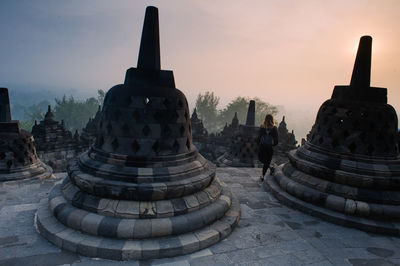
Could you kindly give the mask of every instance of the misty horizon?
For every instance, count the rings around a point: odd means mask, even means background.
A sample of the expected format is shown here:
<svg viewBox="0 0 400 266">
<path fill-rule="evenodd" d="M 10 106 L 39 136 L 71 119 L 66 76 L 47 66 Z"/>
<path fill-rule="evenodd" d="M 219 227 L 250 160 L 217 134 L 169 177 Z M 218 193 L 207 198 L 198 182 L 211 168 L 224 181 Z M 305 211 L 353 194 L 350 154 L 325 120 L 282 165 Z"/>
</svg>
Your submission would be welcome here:
<svg viewBox="0 0 400 266">
<path fill-rule="evenodd" d="M 78 98 L 95 97 L 98 89 L 108 90 L 113 86 L 123 82 L 126 69 L 136 65 L 144 12 L 146 5 L 155 5 L 160 8 L 161 48 L 161 69 L 174 71 L 176 87 L 186 94 L 191 112 L 198 94 L 211 91 L 220 97 L 219 109 L 224 108 L 235 96 L 258 97 L 274 106 L 283 106 L 285 110 L 275 117 L 278 123 L 285 114 L 289 130 L 294 129 L 297 139 L 304 137 L 311 128 L 320 105 L 331 96 L 334 86 L 349 84 L 359 38 L 363 35 L 371 35 L 373 39 L 371 85 L 388 88 L 388 102 L 398 111 L 400 107 L 400 92 L 396 87 L 400 80 L 398 73 L 400 35 L 397 16 L 400 9 L 400 1 L 336 1 L 332 3 L 316 1 L 255 1 L 250 5 L 243 1 L 198 2 L 170 1 L 166 2 L 146 1 L 120 1 L 116 4 L 106 1 L 79 1 L 57 2 L 44 0 L 33 3 L 28 1 L 2 1 L 0 30 L 7 36 L 0 44 L 0 51 L 3 63 L 0 73 L 1 86 L 10 88 L 11 95 L 16 86 L 33 92 L 41 87 L 57 94 L 71 96 Z"/>
</svg>

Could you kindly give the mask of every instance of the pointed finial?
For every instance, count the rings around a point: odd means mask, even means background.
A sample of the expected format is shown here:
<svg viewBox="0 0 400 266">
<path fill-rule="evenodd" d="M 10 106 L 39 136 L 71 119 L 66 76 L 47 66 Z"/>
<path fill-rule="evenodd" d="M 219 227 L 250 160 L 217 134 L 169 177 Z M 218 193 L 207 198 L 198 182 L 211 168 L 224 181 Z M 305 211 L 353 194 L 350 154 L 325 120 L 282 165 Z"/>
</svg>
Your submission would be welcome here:
<svg viewBox="0 0 400 266">
<path fill-rule="evenodd" d="M 145 18 L 143 26 L 141 41 L 138 59 L 137 68 L 159 70 L 161 69 L 160 60 L 160 53 L 159 32 L 159 28 L 158 9 L 153 6 L 148 6 L 146 9 Z"/>
<path fill-rule="evenodd" d="M 98 108 L 98 112 L 102 111 L 101 110 L 101 105 L 99 105 Z"/>
<path fill-rule="evenodd" d="M 249 104 L 247 116 L 246 121 L 246 126 L 254 126 L 255 124 L 255 101 L 253 100 L 251 100 Z"/>
<path fill-rule="evenodd" d="M 351 80 L 350 87 L 357 88 L 363 88 L 370 87 L 371 63 L 372 41 L 372 36 L 362 36 L 360 39 L 359 45 L 355 62 L 354 66 Z"/>
<path fill-rule="evenodd" d="M 37 120 L 35 120 L 34 123 L 35 126 L 37 126 Z"/>
<path fill-rule="evenodd" d="M 11 117 L 10 106 L 8 89 L 6 88 L 0 88 L 0 122 L 7 122 L 11 121 Z"/>
<path fill-rule="evenodd" d="M 51 105 L 48 105 L 48 112 L 51 112 Z"/>
<path fill-rule="evenodd" d="M 285 116 L 283 116 L 282 121 L 285 122 Z"/>
</svg>

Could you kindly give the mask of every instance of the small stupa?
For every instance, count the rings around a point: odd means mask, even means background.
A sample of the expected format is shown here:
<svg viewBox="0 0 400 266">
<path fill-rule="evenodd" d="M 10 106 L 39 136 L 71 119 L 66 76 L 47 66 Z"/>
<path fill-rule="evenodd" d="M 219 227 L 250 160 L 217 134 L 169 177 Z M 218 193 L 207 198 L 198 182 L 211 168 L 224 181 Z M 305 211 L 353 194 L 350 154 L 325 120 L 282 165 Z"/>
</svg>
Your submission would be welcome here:
<svg viewBox="0 0 400 266">
<path fill-rule="evenodd" d="M 0 181 L 6 181 L 23 179 L 34 178 L 44 179 L 52 177 L 52 168 L 41 162 L 37 155 L 34 139 L 30 133 L 20 128 L 19 120 L 11 120 L 10 104 L 8 90 L 7 88 L 0 88 Z"/>
<path fill-rule="evenodd" d="M 251 100 L 249 104 L 246 121 L 246 125 L 240 125 L 239 130 L 233 137 L 228 151 L 218 159 L 218 164 L 221 166 L 246 167 L 259 167 L 262 165 L 258 159 L 258 152 L 259 146 L 257 142 L 259 131 L 259 127 L 255 125 L 255 101 Z"/>
<path fill-rule="evenodd" d="M 191 253 L 215 244 L 230 234 L 238 222 L 240 215 L 239 203 L 232 196 L 229 188 L 216 177 L 215 169 L 200 155 L 192 142 L 192 131 L 188 104 L 185 95 L 175 87 L 173 72 L 160 69 L 160 57 L 158 9 L 154 7 L 147 7 L 144 23 L 137 67 L 128 69 L 126 73 L 125 82 L 111 88 L 106 94 L 99 126 L 99 134 L 95 144 L 68 167 L 68 176 L 63 183 L 54 187 L 47 202 L 40 206 L 37 213 L 37 222 L 40 233 L 52 243 L 64 249 L 87 256 L 118 260 L 163 258 Z"/>
<path fill-rule="evenodd" d="M 363 36 L 360 41 L 352 76 L 350 86 L 335 86 L 331 99 L 324 102 L 318 112 L 315 123 L 307 137 L 307 141 L 299 148 L 290 152 L 289 157 L 290 162 L 280 166 L 275 172 L 274 177 L 266 179 L 266 184 L 270 191 L 282 202 L 289 206 L 337 224 L 356 228 L 366 231 L 400 236 L 400 161 L 398 149 L 398 120 L 397 115 L 393 107 L 387 103 L 387 88 L 370 87 L 372 38 L 368 36 Z"/>
<path fill-rule="evenodd" d="M 35 140 L 38 155 L 41 160 L 53 168 L 54 172 L 62 172 L 66 171 L 66 168 L 69 161 L 76 157 L 88 147 L 80 140 L 78 132 L 75 132 L 74 137 L 72 134 L 65 126 L 64 121 L 58 122 L 55 118 L 54 114 L 51 109 L 50 104 L 43 120 L 38 125 L 35 120 L 35 124 L 32 128 L 32 134 Z"/>
<path fill-rule="evenodd" d="M 197 141 L 204 142 L 207 140 L 208 133 L 203 124 L 203 122 L 200 118 L 199 120 L 196 110 L 196 108 L 194 108 L 194 110 L 191 116 L 191 123 L 192 131 L 193 141 Z"/>
</svg>

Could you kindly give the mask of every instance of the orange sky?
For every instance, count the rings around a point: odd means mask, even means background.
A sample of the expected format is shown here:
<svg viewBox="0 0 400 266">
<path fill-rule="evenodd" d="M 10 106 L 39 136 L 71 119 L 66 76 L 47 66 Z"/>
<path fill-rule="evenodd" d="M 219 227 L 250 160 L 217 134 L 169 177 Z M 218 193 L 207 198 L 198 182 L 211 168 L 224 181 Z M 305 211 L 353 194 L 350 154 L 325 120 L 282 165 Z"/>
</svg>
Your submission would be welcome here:
<svg viewBox="0 0 400 266">
<path fill-rule="evenodd" d="M 173 69 L 177 87 L 186 94 L 191 108 L 199 92 L 212 91 L 221 98 L 221 108 L 236 96 L 258 97 L 273 104 L 285 106 L 289 130 L 294 127 L 297 137 L 302 137 L 310 129 L 319 106 L 330 97 L 334 85 L 345 85 L 349 84 L 359 37 L 370 34 L 373 38 L 373 51 L 371 85 L 388 88 L 388 102 L 400 111 L 400 78 L 398 66 L 400 62 L 400 0 L 357 1 L 285 0 L 216 0 L 189 1 L 179 0 L 151 1 L 99 1 L 65 1 L 61 9 L 54 5 L 41 5 L 36 3 L 30 10 L 34 10 L 33 21 L 38 16 L 45 21 L 42 25 L 27 22 L 32 29 L 22 38 L 17 45 L 12 37 L 5 43 L 16 50 L 16 54 L 21 54 L 28 49 L 33 56 L 10 57 L 0 70 L 0 78 L 11 82 L 21 79 L 21 73 L 32 83 L 58 86 L 62 85 L 94 92 L 98 89 L 107 89 L 123 81 L 125 70 L 136 63 L 144 12 L 147 4 L 159 7 L 161 39 L 162 69 Z M 54 20 L 54 25 L 66 28 L 65 32 L 43 27 Z M 40 50 L 40 38 L 44 38 L 49 45 L 46 49 Z M 32 45 L 35 35 L 38 40 Z M 6 53 L 2 48 L 2 57 Z"/>
</svg>

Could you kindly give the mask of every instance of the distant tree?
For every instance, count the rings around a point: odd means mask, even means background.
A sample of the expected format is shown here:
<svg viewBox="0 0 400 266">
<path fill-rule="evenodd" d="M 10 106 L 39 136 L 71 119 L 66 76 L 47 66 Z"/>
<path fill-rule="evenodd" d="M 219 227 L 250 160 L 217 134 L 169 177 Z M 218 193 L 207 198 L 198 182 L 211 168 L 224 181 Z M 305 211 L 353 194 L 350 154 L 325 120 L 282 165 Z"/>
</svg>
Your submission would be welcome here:
<svg viewBox="0 0 400 266">
<path fill-rule="evenodd" d="M 72 95 L 68 98 L 64 95 L 62 99 L 55 98 L 56 104 L 54 111 L 55 116 L 58 121 L 64 120 L 66 127 L 73 132 L 77 129 L 80 131 L 85 126 L 89 119 L 94 116 L 98 108 L 99 100 L 93 97 L 89 98 L 84 101 L 76 101 Z"/>
<path fill-rule="evenodd" d="M 260 98 L 256 97 L 252 99 L 255 100 L 256 104 L 255 106 L 256 108 L 255 114 L 256 112 L 255 121 L 256 126 L 261 125 L 264 119 L 267 114 L 270 114 L 274 116 L 275 120 L 277 119 L 276 115 L 278 114 L 278 109 L 276 106 L 272 105 L 267 102 L 261 100 Z M 247 110 L 246 113 L 247 115 Z"/>
<path fill-rule="evenodd" d="M 237 112 L 239 123 L 243 124 L 245 122 L 248 108 L 249 98 L 242 97 L 238 96 L 229 103 L 225 108 L 220 111 L 219 116 L 219 124 L 231 123 L 232 119 L 234 116 L 235 112 Z"/>
<path fill-rule="evenodd" d="M 50 103 L 49 101 L 45 100 L 38 103 L 39 104 L 34 104 L 26 108 L 25 109 L 25 113 L 28 118 L 28 120 L 32 120 L 32 121 L 36 120 L 39 121 L 43 119 L 48 106 Z"/>
<path fill-rule="evenodd" d="M 216 130 L 217 124 L 217 118 L 218 114 L 217 107 L 219 103 L 220 98 L 214 95 L 214 93 L 208 91 L 203 94 L 199 94 L 197 97 L 195 107 L 196 105 L 197 113 L 202 120 L 207 130 L 212 132 Z"/>
<path fill-rule="evenodd" d="M 231 123 L 233 117 L 235 112 L 237 112 L 238 118 L 240 123 L 243 124 L 246 122 L 246 118 L 248 109 L 249 101 L 252 99 L 248 97 L 242 97 L 238 96 L 229 103 L 226 108 L 220 111 L 219 118 L 219 125 L 222 126 L 226 123 Z M 255 106 L 256 106 L 255 114 L 256 116 L 255 122 L 256 126 L 261 125 L 266 114 L 277 115 L 278 111 L 277 107 L 270 104 L 264 101 L 257 97 L 252 98 L 256 102 Z"/>
</svg>

